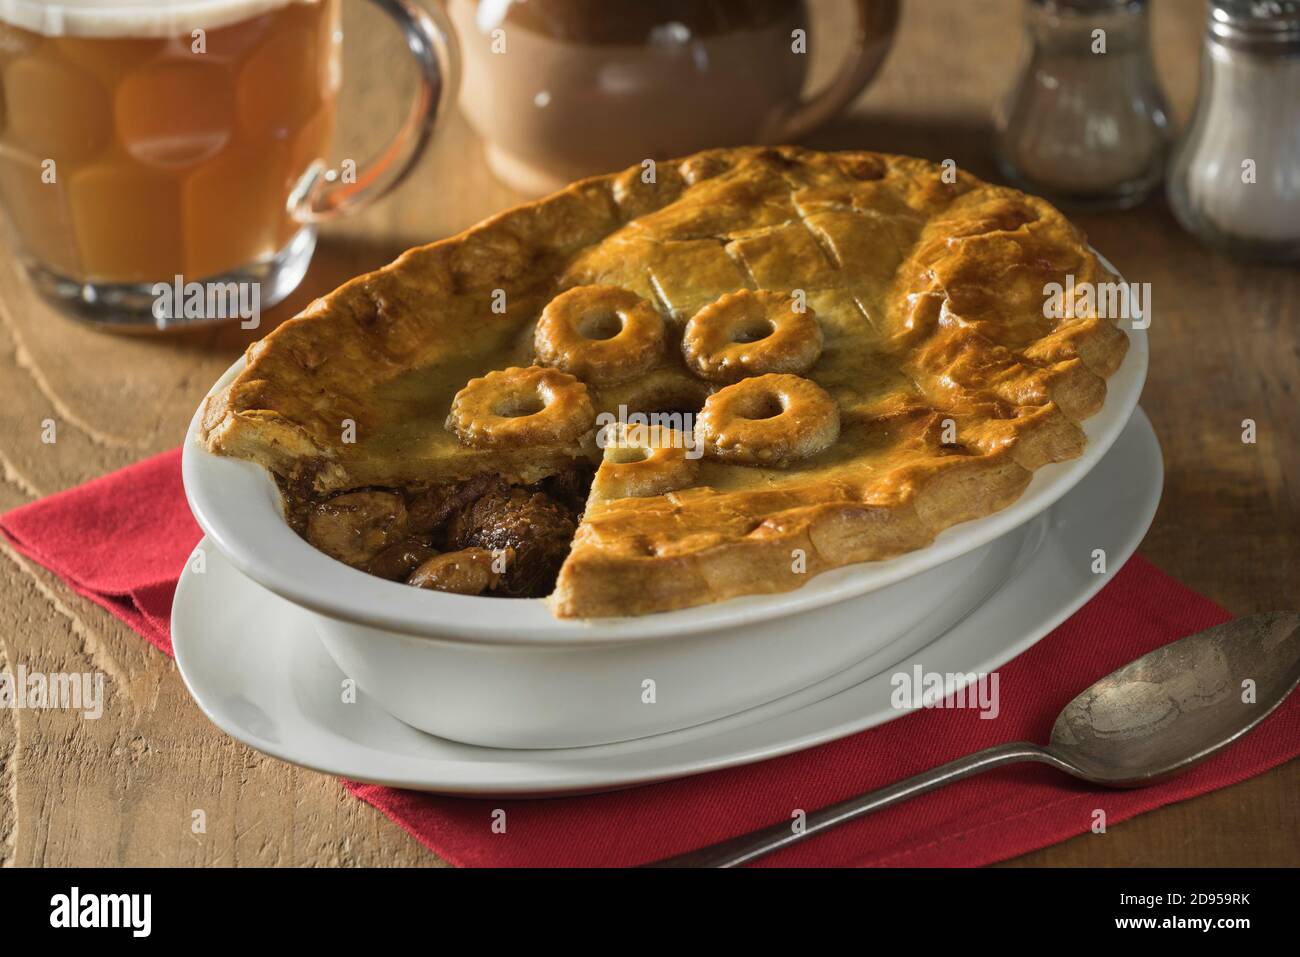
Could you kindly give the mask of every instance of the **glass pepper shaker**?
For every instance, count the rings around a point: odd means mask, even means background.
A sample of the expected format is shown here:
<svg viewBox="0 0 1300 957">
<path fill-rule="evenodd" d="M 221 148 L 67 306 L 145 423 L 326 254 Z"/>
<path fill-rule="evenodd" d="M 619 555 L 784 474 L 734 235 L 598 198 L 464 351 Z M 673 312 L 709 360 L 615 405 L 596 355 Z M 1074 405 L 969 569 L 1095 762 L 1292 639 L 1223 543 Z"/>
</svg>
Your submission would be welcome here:
<svg viewBox="0 0 1300 957">
<path fill-rule="evenodd" d="M 1300 3 L 1295 0 L 1213 0 L 1210 5 L 1197 104 L 1190 124 L 1171 161 L 1167 194 L 1173 211 L 1183 227 L 1204 242 L 1245 257 L 1281 261 L 1300 258 Z"/>
<path fill-rule="evenodd" d="M 1141 203 L 1162 177 L 1169 144 L 1167 111 L 1152 61 L 1147 0 L 1027 0 L 1025 23 L 1027 48 L 1016 84 L 996 116 L 998 162 L 1004 176 L 1018 187 L 1070 206 L 1125 208 Z"/>
</svg>

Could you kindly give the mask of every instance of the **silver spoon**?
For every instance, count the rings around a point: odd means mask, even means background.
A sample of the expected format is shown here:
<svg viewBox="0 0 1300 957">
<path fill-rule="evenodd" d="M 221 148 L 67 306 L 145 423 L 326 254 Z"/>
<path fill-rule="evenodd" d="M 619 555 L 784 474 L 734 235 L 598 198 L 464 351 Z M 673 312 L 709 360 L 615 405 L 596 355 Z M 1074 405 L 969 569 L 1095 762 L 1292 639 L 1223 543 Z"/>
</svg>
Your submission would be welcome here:
<svg viewBox="0 0 1300 957">
<path fill-rule="evenodd" d="M 988 748 L 870 793 L 809 813 L 800 831 L 787 821 L 651 865 L 655 867 L 734 867 L 871 813 L 950 783 L 998 767 L 1028 761 L 1045 763 L 1087 782 L 1117 788 L 1143 787 L 1181 774 L 1238 739 L 1280 705 L 1300 681 L 1300 613 L 1274 612 L 1236 619 L 1155 649 L 1098 681 L 1067 704 L 1055 721 L 1047 748 L 1028 742 L 1007 743 Z M 1253 682 L 1253 700 L 1247 694 L 1247 682 Z"/>
</svg>

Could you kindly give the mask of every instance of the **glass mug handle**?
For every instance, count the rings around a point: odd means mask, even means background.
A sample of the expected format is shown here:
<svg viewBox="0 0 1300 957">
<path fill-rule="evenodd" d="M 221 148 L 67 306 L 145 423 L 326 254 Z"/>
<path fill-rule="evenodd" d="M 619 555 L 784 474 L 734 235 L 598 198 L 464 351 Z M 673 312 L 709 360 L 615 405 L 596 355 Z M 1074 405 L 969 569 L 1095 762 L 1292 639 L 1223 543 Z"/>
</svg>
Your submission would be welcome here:
<svg viewBox="0 0 1300 957">
<path fill-rule="evenodd" d="M 899 16 L 899 0 L 854 0 L 856 25 L 850 50 L 834 79 L 823 91 L 795 105 L 788 111 L 780 114 L 769 123 L 763 136 L 765 142 L 777 144 L 799 140 L 838 114 L 862 91 L 878 71 L 891 47 Z"/>
<path fill-rule="evenodd" d="M 390 192 L 405 179 L 425 151 L 437 122 L 455 97 L 460 75 L 460 61 L 454 31 L 437 1 L 426 8 L 413 0 L 371 0 L 397 24 L 420 71 L 417 91 L 410 110 L 400 129 L 378 157 L 357 171 L 353 183 L 331 183 L 323 160 L 316 160 L 303 175 L 288 200 L 289 213 L 299 222 L 311 224 L 325 223 L 357 211 Z"/>
</svg>

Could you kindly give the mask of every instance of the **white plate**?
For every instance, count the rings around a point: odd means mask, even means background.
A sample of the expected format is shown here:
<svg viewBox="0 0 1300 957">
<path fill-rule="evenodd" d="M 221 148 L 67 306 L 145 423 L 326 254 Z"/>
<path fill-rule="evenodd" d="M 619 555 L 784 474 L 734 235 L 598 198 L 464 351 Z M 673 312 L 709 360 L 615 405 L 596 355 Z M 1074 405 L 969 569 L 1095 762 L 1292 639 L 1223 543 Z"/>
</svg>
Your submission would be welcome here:
<svg viewBox="0 0 1300 957">
<path fill-rule="evenodd" d="M 856 564 L 817 575 L 799 589 L 784 594 L 752 596 L 672 612 L 628 618 L 588 620 L 556 620 L 541 600 L 504 601 L 417 589 L 364 574 L 323 554 L 294 533 L 282 519 L 279 493 L 265 469 L 246 461 L 211 455 L 195 441 L 201 414 L 196 412 L 183 448 L 183 480 L 191 509 L 207 536 L 237 569 L 273 592 L 326 618 L 402 635 L 435 636 L 446 642 L 467 642 L 478 646 L 619 643 L 654 637 L 670 638 L 767 621 L 823 607 L 897 583 L 965 555 L 1033 519 L 1077 484 L 1111 447 L 1135 409 L 1148 369 L 1147 333 L 1123 321 L 1131 345 L 1119 370 L 1108 381 L 1108 395 L 1102 411 L 1082 423 L 1088 442 L 1080 458 L 1040 468 L 1018 500 L 999 512 L 946 529 L 927 547 L 887 560 Z M 219 390 L 244 368 L 241 358 L 212 388 Z"/>
<path fill-rule="evenodd" d="M 321 646 L 305 614 L 242 577 L 216 554 L 209 551 L 205 583 L 187 567 L 177 593 L 171 629 L 180 671 L 200 707 L 219 728 L 268 755 L 334 775 L 398 787 L 466 795 L 538 795 L 603 790 L 676 777 L 762 760 L 822 743 L 892 720 L 903 713 L 890 705 L 890 673 L 920 664 L 928 671 L 970 673 L 989 672 L 1026 650 L 1091 598 L 1133 553 L 1153 518 L 1164 477 L 1160 449 L 1147 418 L 1139 408 L 1111 450 L 1092 472 L 1046 514 L 1041 542 L 1028 541 L 1018 572 L 1002 589 L 917 654 L 915 648 L 893 663 L 853 669 L 779 700 L 709 724 L 636 741 L 580 749 L 515 751 L 474 747 L 427 736 L 403 724 L 363 696 L 353 704 L 341 703 L 343 676 Z M 1093 549 L 1106 549 L 1108 574 L 1092 573 Z"/>
</svg>

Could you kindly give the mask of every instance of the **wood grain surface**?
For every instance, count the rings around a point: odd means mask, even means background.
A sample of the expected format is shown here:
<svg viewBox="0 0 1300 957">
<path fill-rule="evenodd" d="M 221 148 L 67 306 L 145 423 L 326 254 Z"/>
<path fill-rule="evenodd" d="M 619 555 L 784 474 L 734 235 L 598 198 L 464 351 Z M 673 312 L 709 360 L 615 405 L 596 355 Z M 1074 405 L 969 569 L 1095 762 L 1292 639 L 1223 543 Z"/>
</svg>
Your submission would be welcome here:
<svg viewBox="0 0 1300 957">
<path fill-rule="evenodd" d="M 266 758 L 226 737 L 207 722 L 186 693 L 173 663 L 103 611 L 6 547 L 0 565 L 0 670 L 103 671 L 108 685 L 105 715 L 94 722 L 60 711 L 0 710 L 0 865 L 436 865 L 440 862 L 372 808 L 346 795 L 338 781 Z M 1153 285 L 1152 366 L 1143 402 L 1163 442 L 1167 474 L 1163 501 L 1142 554 L 1237 614 L 1300 605 L 1300 416 L 1296 416 L 1300 363 L 1300 269 L 1243 265 L 1200 247 L 1178 228 L 1161 199 L 1132 212 L 1074 217 L 1128 279 Z M 11 508 L 177 445 L 197 402 L 220 372 L 241 352 L 250 334 L 231 327 L 150 339 L 107 336 L 55 314 L 30 293 L 6 249 L 0 274 L 0 508 Z M 843 119 L 809 141 L 814 147 L 879 149 L 944 159 L 991 178 L 991 108 L 1013 80 L 1021 9 L 1011 0 L 907 0 L 898 42 L 877 82 Z M 1300 865 L 1300 761 L 1261 777 L 1017 859 L 1010 865 Z M 459 117 L 454 117 L 405 189 L 361 216 L 326 232 L 305 285 L 263 322 L 281 321 L 311 299 L 358 273 L 384 264 L 408 246 L 446 236 L 517 200 L 483 166 L 480 144 Z M 363 4 L 346 4 L 344 133 L 339 156 L 366 155 L 399 120 L 413 77 L 397 71 L 398 41 Z M 1194 100 L 1204 10 L 1193 0 L 1154 3 L 1157 62 L 1179 126 Z M 822 16 L 834 26 L 849 4 L 825 2 Z M 58 443 L 41 443 L 41 422 L 58 422 Z M 206 811 L 207 834 L 190 833 L 193 810 Z M 1257 422 L 1258 443 L 1243 445 L 1241 422 Z"/>
</svg>

